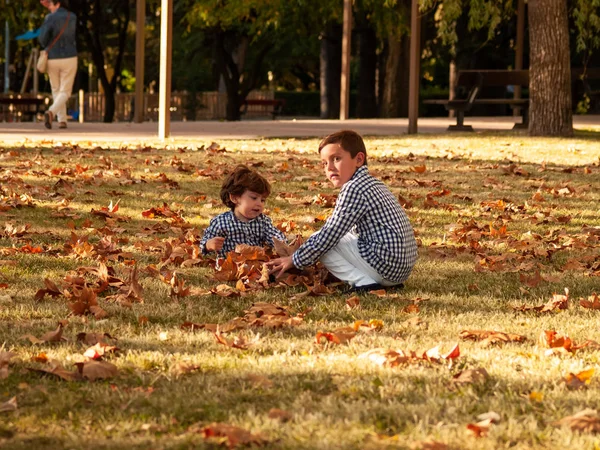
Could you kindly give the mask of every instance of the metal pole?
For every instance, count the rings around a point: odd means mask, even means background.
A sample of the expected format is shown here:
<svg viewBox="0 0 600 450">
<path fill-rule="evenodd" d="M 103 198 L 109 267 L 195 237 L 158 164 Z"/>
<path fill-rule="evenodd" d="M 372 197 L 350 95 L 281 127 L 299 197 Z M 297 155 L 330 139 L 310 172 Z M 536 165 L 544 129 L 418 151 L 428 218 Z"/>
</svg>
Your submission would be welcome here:
<svg viewBox="0 0 600 450">
<path fill-rule="evenodd" d="M 85 111 L 84 113 L 85 107 L 85 94 L 83 89 L 80 89 L 78 92 L 79 113 L 79 115 L 78 119 L 79 123 L 84 123 L 84 122 L 85 116 L 84 118 Z"/>
<path fill-rule="evenodd" d="M 144 119 L 144 103 L 143 99 L 144 89 L 144 66 L 145 34 L 145 24 L 146 0 L 137 0 L 136 9 L 136 45 L 135 68 L 135 93 L 134 116 L 134 123 L 142 123 Z"/>
<path fill-rule="evenodd" d="M 170 110 L 171 88 L 171 70 L 172 48 L 172 26 L 173 0 L 161 0 L 161 41 L 160 45 L 159 94 L 159 108 L 158 115 L 159 122 L 158 137 L 164 140 L 170 136 Z"/>
<path fill-rule="evenodd" d="M 37 96 L 39 89 L 39 73 L 36 68 L 37 68 L 37 63 L 39 56 L 39 50 L 36 46 L 33 50 L 33 94 Z"/>
<path fill-rule="evenodd" d="M 8 93 L 9 91 L 10 76 L 9 72 L 10 64 L 10 31 L 8 19 L 6 19 L 5 24 L 5 60 L 4 83 L 4 93 Z M 9 5 L 9 0 L 6 0 L 6 5 Z"/>
<path fill-rule="evenodd" d="M 349 116 L 350 84 L 350 68 L 351 46 L 352 14 L 352 0 L 344 0 L 343 19 L 342 53 L 341 81 L 340 100 L 340 120 L 347 120 Z"/>
<path fill-rule="evenodd" d="M 409 95 L 409 109 L 408 113 L 409 117 L 408 134 L 416 134 L 418 130 L 418 122 L 419 93 L 420 83 L 420 40 L 421 36 L 420 29 L 420 21 L 418 4 L 418 0 L 412 0 L 411 11 L 411 26 L 410 49 Z"/>
</svg>

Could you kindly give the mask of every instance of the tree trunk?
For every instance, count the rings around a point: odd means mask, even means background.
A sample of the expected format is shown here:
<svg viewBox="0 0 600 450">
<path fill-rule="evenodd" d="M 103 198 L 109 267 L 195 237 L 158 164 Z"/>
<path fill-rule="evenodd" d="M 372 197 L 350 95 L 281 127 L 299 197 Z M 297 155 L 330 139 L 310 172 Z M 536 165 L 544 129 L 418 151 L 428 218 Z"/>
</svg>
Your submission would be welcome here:
<svg viewBox="0 0 600 450">
<path fill-rule="evenodd" d="M 129 2 L 113 2 L 109 6 L 112 12 L 111 22 L 105 21 L 104 12 L 107 7 L 99 0 L 88 2 L 81 0 L 70 2 L 70 8 L 76 15 L 78 19 L 78 32 L 82 34 L 95 66 L 104 91 L 105 103 L 103 122 L 109 123 L 114 120 L 116 102 L 115 97 L 116 88 L 122 65 L 127 38 L 127 30 L 129 26 L 131 11 Z M 115 23 L 118 40 L 118 48 L 114 64 L 114 72 L 110 81 L 105 70 L 105 46 L 102 41 L 105 31 L 103 27 L 108 23 Z"/>
<path fill-rule="evenodd" d="M 237 121 L 241 120 L 240 106 L 241 108 L 239 73 L 238 67 L 232 56 L 226 48 L 225 41 L 226 36 L 222 30 L 216 31 L 215 48 L 215 62 L 217 70 L 220 74 L 225 85 L 227 94 L 226 117 L 226 121 Z"/>
<path fill-rule="evenodd" d="M 374 29 L 365 16 L 365 20 L 361 20 L 362 26 L 357 30 L 359 35 L 359 64 L 358 83 L 357 104 L 356 115 L 360 118 L 372 118 L 377 116 L 376 85 L 376 76 L 377 56 L 376 52 L 377 44 L 377 37 Z"/>
<path fill-rule="evenodd" d="M 566 0 L 528 0 L 528 10 L 530 49 L 529 90 L 530 105 L 529 116 L 530 121 L 528 133 L 532 136 L 557 136 L 568 137 L 573 135 L 569 37 L 567 4 Z"/>
<path fill-rule="evenodd" d="M 320 92 L 321 96 L 320 107 L 320 118 L 325 119 L 338 118 L 340 113 L 341 68 L 341 47 L 342 27 L 337 24 L 328 24 L 321 36 L 320 67 Z"/>
<path fill-rule="evenodd" d="M 388 39 L 388 44 L 389 52 L 385 70 L 386 74 L 381 104 L 381 117 L 407 117 L 408 113 L 408 97 L 409 65 L 409 40 L 408 36 L 403 36 L 399 38 L 391 35 Z"/>
</svg>

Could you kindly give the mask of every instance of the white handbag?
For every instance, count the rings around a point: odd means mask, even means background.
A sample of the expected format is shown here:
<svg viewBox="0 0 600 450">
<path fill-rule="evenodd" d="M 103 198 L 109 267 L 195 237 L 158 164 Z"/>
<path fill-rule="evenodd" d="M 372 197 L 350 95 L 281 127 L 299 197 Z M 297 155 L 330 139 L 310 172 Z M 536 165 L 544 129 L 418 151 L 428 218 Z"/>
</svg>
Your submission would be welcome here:
<svg viewBox="0 0 600 450">
<path fill-rule="evenodd" d="M 48 54 L 46 50 L 42 50 L 39 55 L 36 67 L 37 67 L 37 70 L 41 73 L 46 73 L 47 70 Z"/>
</svg>

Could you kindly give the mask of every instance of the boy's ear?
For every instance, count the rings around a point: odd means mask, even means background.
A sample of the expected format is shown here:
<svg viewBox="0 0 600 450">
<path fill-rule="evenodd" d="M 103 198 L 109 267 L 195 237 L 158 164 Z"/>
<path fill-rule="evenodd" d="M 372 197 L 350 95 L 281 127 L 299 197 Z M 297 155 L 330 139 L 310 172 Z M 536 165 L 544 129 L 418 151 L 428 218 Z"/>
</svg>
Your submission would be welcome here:
<svg viewBox="0 0 600 450">
<path fill-rule="evenodd" d="M 356 156 L 356 160 L 359 165 L 359 167 L 363 165 L 364 165 L 365 159 L 365 155 L 363 152 L 359 152 Z"/>
<path fill-rule="evenodd" d="M 229 199 L 230 197 L 231 202 L 237 205 L 237 204 L 239 200 L 239 196 L 236 196 L 232 194 L 229 194 Z"/>
</svg>

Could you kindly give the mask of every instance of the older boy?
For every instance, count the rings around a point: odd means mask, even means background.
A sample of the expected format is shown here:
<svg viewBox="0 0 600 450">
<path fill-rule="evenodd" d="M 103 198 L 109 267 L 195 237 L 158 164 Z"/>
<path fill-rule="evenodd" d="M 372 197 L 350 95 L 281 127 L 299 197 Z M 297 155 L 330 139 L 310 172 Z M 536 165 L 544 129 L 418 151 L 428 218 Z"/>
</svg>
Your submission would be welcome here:
<svg viewBox="0 0 600 450">
<path fill-rule="evenodd" d="M 347 282 L 356 290 L 365 290 L 398 285 L 406 280 L 417 260 L 417 247 L 413 230 L 407 216 L 396 198 L 384 184 L 368 173 L 366 148 L 360 135 L 354 131 L 344 130 L 325 137 L 319 145 L 319 151 L 325 174 L 334 186 L 341 189 L 333 212 L 322 228 L 311 236 L 292 256 L 276 259 L 269 263 L 272 272 L 279 276 L 293 267 L 302 269 L 320 260 L 332 274 L 341 280 Z"/>
</svg>

